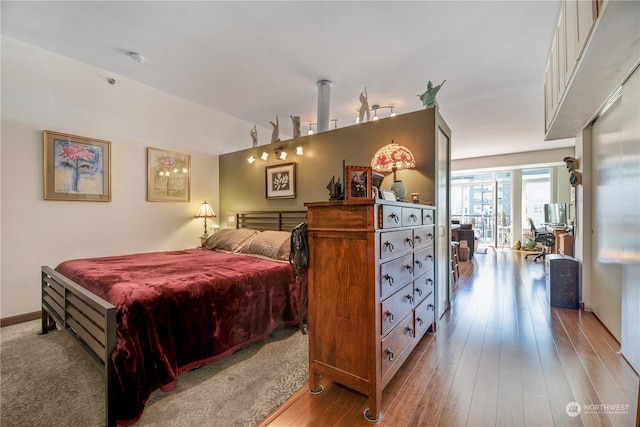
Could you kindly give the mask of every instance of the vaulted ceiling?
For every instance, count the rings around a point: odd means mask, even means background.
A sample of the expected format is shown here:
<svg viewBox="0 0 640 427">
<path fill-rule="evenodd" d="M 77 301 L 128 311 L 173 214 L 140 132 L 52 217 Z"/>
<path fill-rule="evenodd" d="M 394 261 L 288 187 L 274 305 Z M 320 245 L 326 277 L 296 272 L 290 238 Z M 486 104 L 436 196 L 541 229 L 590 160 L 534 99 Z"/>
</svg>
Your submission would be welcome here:
<svg viewBox="0 0 640 427">
<path fill-rule="evenodd" d="M 441 113 L 453 131 L 452 155 L 454 159 L 573 146 L 573 140 L 544 141 L 544 110 L 543 87 L 546 61 L 561 4 L 560 0 L 541 1 L 294 1 L 154 1 L 62 2 L 1 1 L 2 34 L 122 76 L 267 128 L 278 114 L 281 122 L 291 115 L 300 115 L 303 130 L 317 120 L 318 80 L 331 80 L 330 116 L 339 127 L 355 125 L 360 94 L 366 86 L 369 104 L 392 105 L 398 115 L 423 108 L 417 95 L 425 91 L 429 80 L 436 84 L 446 81 L 436 97 Z M 145 56 L 144 64 L 132 60 L 128 54 L 133 51 Z M 248 141 L 240 141 L 238 147 L 229 146 L 228 151 L 245 147 Z M 390 109 L 381 109 L 378 116 L 387 117 Z"/>
</svg>

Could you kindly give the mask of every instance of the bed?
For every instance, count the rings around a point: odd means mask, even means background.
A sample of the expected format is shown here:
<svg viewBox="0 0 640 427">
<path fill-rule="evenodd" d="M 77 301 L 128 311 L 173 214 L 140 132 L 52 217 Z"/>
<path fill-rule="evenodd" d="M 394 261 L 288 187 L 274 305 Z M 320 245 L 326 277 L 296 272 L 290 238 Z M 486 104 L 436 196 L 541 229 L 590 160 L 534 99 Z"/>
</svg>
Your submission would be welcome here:
<svg viewBox="0 0 640 427">
<path fill-rule="evenodd" d="M 278 327 L 299 324 L 299 308 L 306 306 L 306 296 L 296 279 L 293 268 L 288 263 L 288 237 L 292 228 L 305 220 L 305 211 L 289 212 L 248 212 L 236 214 L 236 229 L 219 230 L 206 241 L 203 248 L 71 260 L 63 262 L 54 268 L 42 266 L 42 334 L 57 326 L 66 331 L 102 372 L 105 382 L 105 413 L 107 426 L 134 424 L 142 414 L 146 400 L 157 389 L 168 391 L 174 389 L 181 373 L 213 362 L 266 337 Z"/>
</svg>

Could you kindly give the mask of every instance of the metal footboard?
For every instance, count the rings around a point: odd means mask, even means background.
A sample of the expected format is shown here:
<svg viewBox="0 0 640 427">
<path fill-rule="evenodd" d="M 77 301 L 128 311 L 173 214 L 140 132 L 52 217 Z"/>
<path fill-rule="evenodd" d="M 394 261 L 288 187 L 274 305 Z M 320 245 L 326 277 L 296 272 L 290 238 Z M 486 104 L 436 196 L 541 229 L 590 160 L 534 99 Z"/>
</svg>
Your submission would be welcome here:
<svg viewBox="0 0 640 427">
<path fill-rule="evenodd" d="M 115 418 L 110 402 L 110 381 L 112 370 L 111 355 L 115 348 L 116 326 L 115 306 L 98 297 L 75 283 L 48 266 L 42 266 L 42 333 L 46 334 L 51 328 L 51 321 L 55 322 L 60 328 L 66 331 L 73 340 L 89 357 L 103 374 L 105 385 L 105 409 L 106 425 L 110 427 L 116 425 Z"/>
</svg>

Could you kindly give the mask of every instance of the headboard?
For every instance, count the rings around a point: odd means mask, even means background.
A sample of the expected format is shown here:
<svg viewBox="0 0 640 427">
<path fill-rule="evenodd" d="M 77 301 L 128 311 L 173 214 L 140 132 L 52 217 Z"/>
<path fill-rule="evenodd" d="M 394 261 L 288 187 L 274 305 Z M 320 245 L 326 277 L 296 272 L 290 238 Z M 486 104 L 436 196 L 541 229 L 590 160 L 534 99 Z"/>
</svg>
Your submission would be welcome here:
<svg viewBox="0 0 640 427">
<path fill-rule="evenodd" d="M 269 230 L 290 231 L 296 226 L 306 220 L 306 209 L 299 211 L 258 211 L 240 212 L 236 213 L 236 228 L 248 228 L 262 231 Z"/>
</svg>

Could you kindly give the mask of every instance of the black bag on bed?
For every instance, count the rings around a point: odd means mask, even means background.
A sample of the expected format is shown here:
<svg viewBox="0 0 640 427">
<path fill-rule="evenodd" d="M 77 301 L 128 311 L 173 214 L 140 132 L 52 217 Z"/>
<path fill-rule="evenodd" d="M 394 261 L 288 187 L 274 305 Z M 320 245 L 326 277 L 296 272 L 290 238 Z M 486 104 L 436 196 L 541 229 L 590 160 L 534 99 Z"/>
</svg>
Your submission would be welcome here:
<svg viewBox="0 0 640 427">
<path fill-rule="evenodd" d="M 302 301 L 304 301 L 303 292 L 302 270 L 308 266 L 308 261 L 309 255 L 308 251 L 307 228 L 307 223 L 303 222 L 295 227 L 291 232 L 290 249 L 289 261 L 294 269 L 299 288 L 299 299 L 298 310 L 300 330 L 304 334 L 308 334 L 308 327 L 306 323 L 306 319 L 303 319 Z"/>
</svg>

